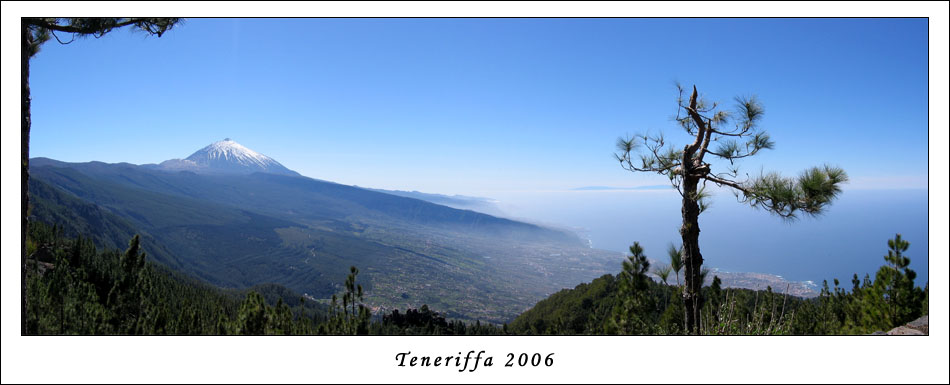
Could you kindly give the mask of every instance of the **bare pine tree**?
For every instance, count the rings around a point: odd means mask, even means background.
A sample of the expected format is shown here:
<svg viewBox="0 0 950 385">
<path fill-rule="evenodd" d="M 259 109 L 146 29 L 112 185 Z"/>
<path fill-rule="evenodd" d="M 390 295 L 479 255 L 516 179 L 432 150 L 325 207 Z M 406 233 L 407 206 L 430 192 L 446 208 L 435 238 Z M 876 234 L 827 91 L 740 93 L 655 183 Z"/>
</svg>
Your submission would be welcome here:
<svg viewBox="0 0 950 385">
<path fill-rule="evenodd" d="M 840 185 L 848 180 L 843 169 L 826 165 L 809 169 L 796 178 L 783 177 L 777 173 L 766 173 L 740 181 L 737 160 L 756 155 L 760 150 L 773 148 L 774 144 L 766 132 L 759 130 L 758 124 L 764 112 L 756 97 L 736 98 L 737 107 L 731 112 L 718 109 L 718 104 L 702 100 L 694 86 L 688 99 L 684 99 L 684 89 L 677 84 L 679 92 L 676 121 L 694 140 L 681 149 L 666 142 L 663 135 L 638 135 L 618 140 L 616 158 L 624 169 L 634 172 L 651 172 L 666 176 L 682 197 L 682 225 L 680 229 L 685 282 L 684 298 L 687 330 L 691 333 L 699 334 L 700 312 L 703 304 L 701 296 L 703 258 L 700 252 L 698 216 L 707 208 L 705 187 L 710 183 L 732 189 L 738 200 L 757 208 L 762 208 L 787 220 L 793 220 L 801 214 L 818 215 L 841 193 Z M 721 164 L 713 165 L 711 160 L 719 160 Z"/>
</svg>

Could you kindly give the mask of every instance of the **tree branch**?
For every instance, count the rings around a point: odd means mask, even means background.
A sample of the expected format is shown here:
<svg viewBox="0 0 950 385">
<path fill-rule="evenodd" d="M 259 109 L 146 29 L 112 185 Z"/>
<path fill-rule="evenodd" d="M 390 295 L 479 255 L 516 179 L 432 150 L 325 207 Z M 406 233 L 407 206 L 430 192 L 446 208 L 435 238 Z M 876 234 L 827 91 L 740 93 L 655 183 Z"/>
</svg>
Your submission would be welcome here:
<svg viewBox="0 0 950 385">
<path fill-rule="evenodd" d="M 706 132 L 706 126 L 703 121 L 703 119 L 696 109 L 697 104 L 698 92 L 694 84 L 692 94 L 689 101 L 689 106 L 685 108 L 685 109 L 697 126 L 698 130 L 695 141 L 684 149 L 684 164 L 687 159 L 691 159 L 693 154 L 697 151 Z"/>
<path fill-rule="evenodd" d="M 61 19 L 55 18 L 23 18 L 24 22 L 32 29 L 69 33 L 76 35 L 92 35 L 97 38 L 115 29 L 133 25 L 150 34 L 161 36 L 182 20 L 177 18 L 86 18 L 64 19 L 70 24 L 64 25 L 59 23 Z"/>
<path fill-rule="evenodd" d="M 74 40 L 75 42 L 75 33 L 69 41 L 65 42 L 64 42 L 56 35 L 55 31 L 51 31 L 51 35 L 57 40 L 57 42 L 63 45 L 66 45 L 72 43 Z"/>
<path fill-rule="evenodd" d="M 701 149 L 697 158 L 699 162 L 703 161 L 704 156 L 708 150 L 707 150 L 710 143 L 711 136 L 714 131 L 712 127 L 711 122 L 707 122 L 707 128 Z"/>
<path fill-rule="evenodd" d="M 93 34 L 101 31 L 101 28 L 90 27 L 82 28 L 69 25 L 61 25 L 49 22 L 45 19 L 39 18 L 28 18 L 27 21 L 28 24 L 55 31 L 80 34 Z M 110 29 L 119 28 L 141 22 L 147 21 L 147 19 L 141 18 L 130 18 L 125 21 L 117 23 L 109 27 Z"/>
<path fill-rule="evenodd" d="M 725 132 L 710 128 L 713 132 L 719 135 L 725 136 L 740 137 L 746 136 L 747 132 L 748 134 L 749 129 L 744 129 L 739 132 Z"/>
<path fill-rule="evenodd" d="M 727 155 L 723 154 L 713 151 L 709 150 L 711 151 L 706 151 L 710 154 L 721 157 L 721 158 L 730 160 L 739 159 L 747 157 L 753 156 L 758 152 L 756 151 L 750 152 L 745 154 Z"/>
<path fill-rule="evenodd" d="M 741 185 L 736 182 L 723 179 L 710 175 L 706 175 L 701 178 L 708 180 L 721 186 L 723 185 L 731 187 L 740 191 L 747 194 L 749 193 L 749 190 L 745 187 Z"/>
</svg>

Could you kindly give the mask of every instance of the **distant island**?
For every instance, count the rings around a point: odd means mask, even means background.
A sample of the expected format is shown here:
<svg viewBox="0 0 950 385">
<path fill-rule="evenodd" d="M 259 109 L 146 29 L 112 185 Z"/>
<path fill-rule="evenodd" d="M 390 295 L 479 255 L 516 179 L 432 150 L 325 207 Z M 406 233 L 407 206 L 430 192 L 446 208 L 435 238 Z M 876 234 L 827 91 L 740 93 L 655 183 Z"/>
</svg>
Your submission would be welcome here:
<svg viewBox="0 0 950 385">
<path fill-rule="evenodd" d="M 589 191 L 612 190 L 655 190 L 668 189 L 672 188 L 668 185 L 646 185 L 644 186 L 625 187 L 605 186 L 587 186 L 579 187 L 571 189 L 571 191 Z"/>
</svg>

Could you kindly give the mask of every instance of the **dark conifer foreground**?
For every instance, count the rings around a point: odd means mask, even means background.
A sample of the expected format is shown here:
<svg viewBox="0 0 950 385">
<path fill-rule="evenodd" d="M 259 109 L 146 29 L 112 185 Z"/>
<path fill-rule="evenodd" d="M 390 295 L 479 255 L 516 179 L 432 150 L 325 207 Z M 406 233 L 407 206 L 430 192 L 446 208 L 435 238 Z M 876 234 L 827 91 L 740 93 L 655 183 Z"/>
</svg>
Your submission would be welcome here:
<svg viewBox="0 0 950 385">
<path fill-rule="evenodd" d="M 279 285 L 259 285 L 247 290 L 221 289 L 147 261 L 138 236 L 133 237 L 126 251 L 98 250 L 89 238 L 68 239 L 62 236 L 60 228 L 37 222 L 31 226 L 27 244 L 27 292 L 30 306 L 25 318 L 28 335 L 363 335 L 367 334 L 432 335 L 501 334 L 504 328 L 476 322 L 470 324 L 455 320 L 447 321 L 445 317 L 423 305 L 420 310 L 410 309 L 403 313 L 396 311 L 373 320 L 362 298 L 362 286 L 357 283 L 358 269 L 353 266 L 346 280 L 340 302 L 335 295 L 329 306 L 303 297 Z"/>
<path fill-rule="evenodd" d="M 40 50 L 41 46 L 52 38 L 65 45 L 77 38 L 93 37 L 99 38 L 115 29 L 131 26 L 136 29 L 159 37 L 182 21 L 177 18 L 22 18 L 20 27 L 21 43 L 21 190 L 21 313 L 26 313 L 28 308 L 27 295 L 26 238 L 28 233 L 30 204 L 29 199 L 29 141 L 32 122 L 31 114 L 30 71 L 30 61 Z M 21 332 L 27 333 L 26 324 L 21 322 Z M 68 36 L 68 41 L 61 40 L 60 35 Z"/>
<path fill-rule="evenodd" d="M 884 258 L 887 263 L 879 269 L 874 280 L 867 276 L 861 282 L 855 274 L 851 291 L 840 288 L 838 280 L 834 279 L 834 288 L 830 289 L 826 280 L 818 298 L 804 299 L 768 289 L 757 291 L 745 289 L 722 288 L 720 279 L 714 276 L 711 285 L 703 288 L 701 293 L 707 304 L 698 318 L 704 335 L 810 335 L 865 334 L 892 329 L 928 313 L 929 286 L 922 289 L 914 285 L 915 272 L 908 268 L 909 259 L 902 254 L 910 245 L 898 235 L 887 243 L 890 249 Z M 649 279 L 641 261 L 645 262 L 644 252 L 636 243 L 631 248 L 632 255 L 619 276 L 606 275 L 589 283 L 555 293 L 515 319 L 507 328 L 514 334 L 618 334 L 671 335 L 686 334 L 685 306 L 680 285 L 669 285 L 662 279 L 658 282 Z"/>
<path fill-rule="evenodd" d="M 395 310 L 374 318 L 362 298 L 362 285 L 357 282 L 359 270 L 353 267 L 345 280 L 344 292 L 326 305 L 302 297 L 279 285 L 260 285 L 247 290 L 221 289 L 147 261 L 138 236 L 133 237 L 126 252 L 111 250 L 99 251 L 89 238 L 65 239 L 59 228 L 37 223 L 29 229 L 27 294 L 31 305 L 25 317 L 29 335 L 100 334 L 141 335 L 431 335 L 542 334 L 549 335 L 622 334 L 674 335 L 686 333 L 684 304 L 681 285 L 651 280 L 645 251 L 635 242 L 619 276 L 608 275 L 554 294 L 507 324 L 498 325 L 449 319 L 425 305 L 419 309 Z M 851 292 L 839 287 L 837 279 L 832 290 L 826 282 L 819 298 L 804 299 L 769 290 L 723 289 L 717 276 L 702 292 L 708 303 L 700 317 L 704 334 L 749 335 L 776 334 L 866 334 L 896 327 L 928 313 L 928 290 L 914 286 L 915 275 L 905 254 L 910 244 L 898 235 L 887 243 L 890 249 L 875 279 L 854 277 Z"/>
</svg>

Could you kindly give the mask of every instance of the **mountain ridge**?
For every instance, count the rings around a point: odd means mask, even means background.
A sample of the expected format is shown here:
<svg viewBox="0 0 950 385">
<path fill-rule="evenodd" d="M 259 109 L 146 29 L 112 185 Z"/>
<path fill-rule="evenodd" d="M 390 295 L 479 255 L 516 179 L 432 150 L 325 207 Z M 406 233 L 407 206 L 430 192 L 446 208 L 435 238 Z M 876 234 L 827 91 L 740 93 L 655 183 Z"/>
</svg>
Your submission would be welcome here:
<svg viewBox="0 0 950 385">
<path fill-rule="evenodd" d="M 31 183 L 36 205 L 48 205 L 36 212 L 63 211 L 62 215 L 46 215 L 52 220 L 76 221 L 85 232 L 96 232 L 97 217 L 84 218 L 91 213 L 106 213 L 153 237 L 158 245 L 167 248 L 176 268 L 220 287 L 241 288 L 273 282 L 318 298 L 327 298 L 338 291 L 340 279 L 352 264 L 359 267 L 367 301 L 380 311 L 424 304 L 458 318 L 504 323 L 549 293 L 618 269 L 621 255 L 588 248 L 576 234 L 416 199 L 301 176 L 262 172 L 239 174 L 164 170 L 127 163 L 110 164 L 101 162 L 69 163 L 47 158 L 33 158 L 31 165 Z M 82 202 L 63 207 L 53 205 L 67 195 Z M 127 231 L 113 231 L 113 245 L 126 242 Z"/>
</svg>

